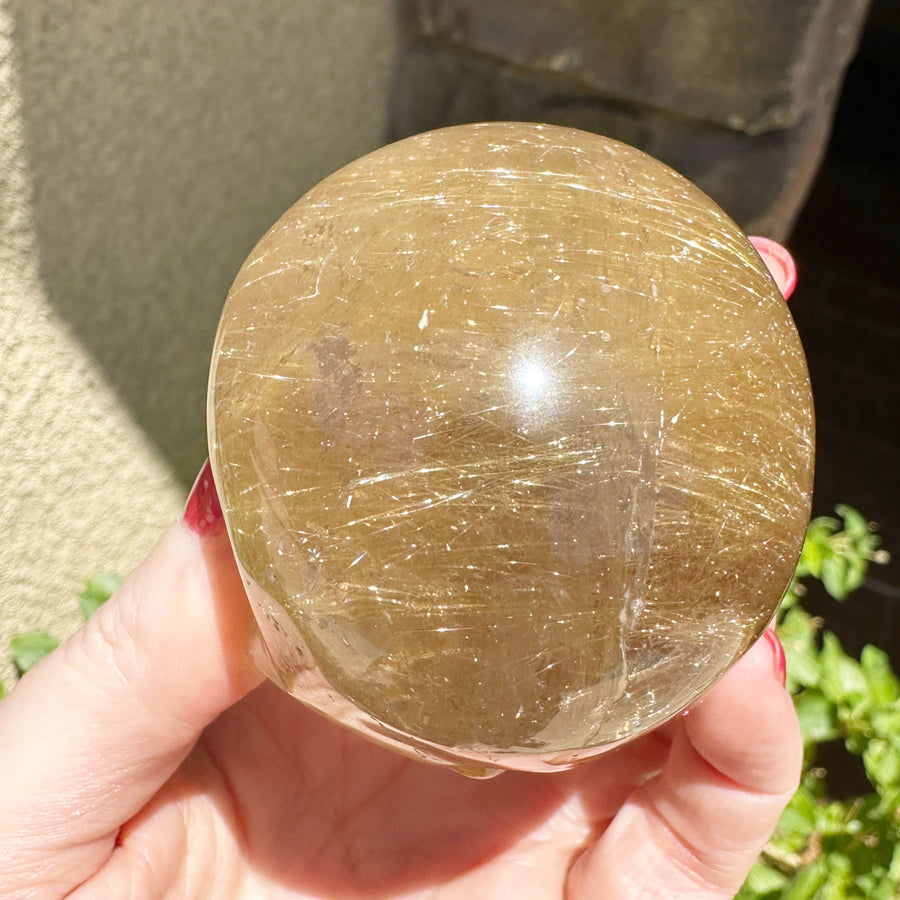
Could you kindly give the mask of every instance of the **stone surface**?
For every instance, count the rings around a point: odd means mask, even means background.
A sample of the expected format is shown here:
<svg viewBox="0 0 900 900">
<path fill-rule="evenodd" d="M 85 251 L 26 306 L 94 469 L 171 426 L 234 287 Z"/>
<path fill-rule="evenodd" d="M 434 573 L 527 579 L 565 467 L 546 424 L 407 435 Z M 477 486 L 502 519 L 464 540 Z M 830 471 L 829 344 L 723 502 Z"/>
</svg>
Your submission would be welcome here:
<svg viewBox="0 0 900 900">
<path fill-rule="evenodd" d="M 855 50 L 869 0 L 759 0 L 751 4 L 737 4 L 729 0 L 673 0 L 667 3 L 639 0 L 403 0 L 411 26 L 424 36 L 508 61 L 529 71 L 561 74 L 604 94 L 753 134 L 796 126 L 821 105 L 832 106 L 845 69 Z"/>
<path fill-rule="evenodd" d="M 399 138 L 450 125 L 487 121 L 530 121 L 574 127 L 612 137 L 641 149 L 685 175 L 720 205 L 747 233 L 763 234 L 785 241 L 813 181 L 830 132 L 833 107 L 824 104 L 792 127 L 753 135 L 719 124 L 685 116 L 668 110 L 603 95 L 558 76 L 524 69 L 453 48 L 420 41 L 407 44 L 398 55 L 391 110 L 392 137 Z"/>
<path fill-rule="evenodd" d="M 402 0 L 405 39 L 397 58 L 392 114 L 394 138 L 448 125 L 491 120 L 518 120 L 553 123 L 591 130 L 636 146 L 672 166 L 700 186 L 747 231 L 785 240 L 811 185 L 825 149 L 843 73 L 856 48 L 869 1 L 803 0 L 789 4 L 774 0 L 739 5 L 728 0 L 696 0 L 661 3 L 632 0 Z"/>
<path fill-rule="evenodd" d="M 236 278 L 223 312 L 213 364 L 209 410 L 211 455 L 228 527 L 263 634 L 267 673 L 300 699 L 372 738 L 436 761 L 538 770 L 565 766 L 668 719 L 709 687 L 764 629 L 793 570 L 808 517 L 812 469 L 812 406 L 803 353 L 786 306 L 750 242 L 706 196 L 668 168 L 628 146 L 570 129 L 518 123 L 444 129 L 383 148 L 330 176 L 292 207 L 259 243 Z"/>
</svg>

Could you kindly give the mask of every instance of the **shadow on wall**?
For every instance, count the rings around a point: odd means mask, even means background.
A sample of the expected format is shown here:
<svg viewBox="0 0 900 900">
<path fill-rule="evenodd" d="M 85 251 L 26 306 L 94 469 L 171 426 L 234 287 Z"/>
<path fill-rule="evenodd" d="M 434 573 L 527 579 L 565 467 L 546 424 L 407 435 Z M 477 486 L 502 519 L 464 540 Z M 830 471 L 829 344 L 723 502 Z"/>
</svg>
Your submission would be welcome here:
<svg viewBox="0 0 900 900">
<path fill-rule="evenodd" d="M 14 21 L 38 257 L 47 301 L 98 364 L 136 422 L 182 480 L 189 483 L 206 454 L 205 393 L 210 350 L 222 303 L 232 278 L 257 239 L 308 187 L 342 164 L 383 143 L 394 28 L 391 0 L 304 0 L 278 0 L 264 4 L 186 0 L 177 4 L 136 4 L 123 0 L 73 4 L 65 0 L 10 0 Z"/>
</svg>

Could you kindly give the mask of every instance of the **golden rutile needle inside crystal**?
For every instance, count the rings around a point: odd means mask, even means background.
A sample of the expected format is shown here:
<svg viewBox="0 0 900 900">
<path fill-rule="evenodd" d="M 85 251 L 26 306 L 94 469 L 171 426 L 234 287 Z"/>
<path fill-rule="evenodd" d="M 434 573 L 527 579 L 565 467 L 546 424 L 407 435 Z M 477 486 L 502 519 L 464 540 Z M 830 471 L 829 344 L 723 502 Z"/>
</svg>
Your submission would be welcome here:
<svg viewBox="0 0 900 900">
<path fill-rule="evenodd" d="M 366 156 L 326 179 L 293 206 L 262 239 L 238 275 L 226 304 L 215 349 L 209 414 L 212 460 L 230 533 L 264 636 L 270 674 L 297 697 L 369 736 L 434 759 L 536 769 L 565 765 L 671 717 L 716 680 L 762 631 L 792 573 L 808 520 L 813 456 L 812 402 L 802 349 L 784 301 L 746 237 L 703 193 L 659 162 L 623 144 L 566 128 L 504 123 L 452 128 L 410 138 Z"/>
</svg>

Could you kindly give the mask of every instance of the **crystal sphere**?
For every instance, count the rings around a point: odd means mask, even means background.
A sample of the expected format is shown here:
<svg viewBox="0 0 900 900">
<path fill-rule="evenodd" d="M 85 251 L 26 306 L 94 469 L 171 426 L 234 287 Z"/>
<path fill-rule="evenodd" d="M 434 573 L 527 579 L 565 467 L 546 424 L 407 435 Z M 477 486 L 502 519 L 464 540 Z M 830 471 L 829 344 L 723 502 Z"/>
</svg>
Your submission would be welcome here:
<svg viewBox="0 0 900 900">
<path fill-rule="evenodd" d="M 209 400 L 211 459 L 228 529 L 261 630 L 266 673 L 297 698 L 362 734 L 414 756 L 476 769 L 562 769 L 673 717 L 716 681 L 765 629 L 791 576 L 808 522 L 813 458 L 812 398 L 802 348 L 785 302 L 749 240 L 705 194 L 660 162 L 621 143 L 567 128 L 514 123 L 451 127 L 406 139 L 365 156 L 322 181 L 286 212 L 252 251 L 228 294 L 214 352 Z"/>
</svg>

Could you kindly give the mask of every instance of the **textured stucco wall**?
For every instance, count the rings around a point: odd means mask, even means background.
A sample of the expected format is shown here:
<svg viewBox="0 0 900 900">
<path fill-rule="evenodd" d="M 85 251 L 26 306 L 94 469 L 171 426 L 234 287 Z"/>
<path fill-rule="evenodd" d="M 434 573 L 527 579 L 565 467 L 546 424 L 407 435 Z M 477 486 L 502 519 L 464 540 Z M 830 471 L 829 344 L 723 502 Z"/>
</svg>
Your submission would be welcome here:
<svg viewBox="0 0 900 900">
<path fill-rule="evenodd" d="M 63 635 L 77 625 L 74 601 L 81 578 L 99 569 L 130 570 L 181 506 L 187 486 L 205 456 L 204 399 L 208 354 L 224 294 L 239 265 L 263 231 L 308 187 L 340 165 L 384 142 L 395 23 L 391 0 L 248 0 L 135 2 L 131 0 L 0 0 L 0 560 L 0 678 L 9 681 L 6 647 L 12 632 L 42 626 Z"/>
</svg>

